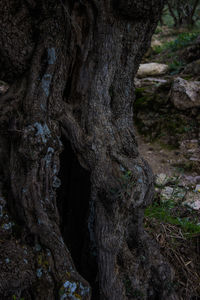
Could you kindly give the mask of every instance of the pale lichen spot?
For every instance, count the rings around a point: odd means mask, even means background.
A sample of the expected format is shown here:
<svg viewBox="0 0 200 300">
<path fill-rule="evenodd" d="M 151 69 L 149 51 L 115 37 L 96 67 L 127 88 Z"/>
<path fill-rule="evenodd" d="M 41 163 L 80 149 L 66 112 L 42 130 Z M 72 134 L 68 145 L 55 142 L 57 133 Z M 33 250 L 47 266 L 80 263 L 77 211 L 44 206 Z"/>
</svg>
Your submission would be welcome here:
<svg viewBox="0 0 200 300">
<path fill-rule="evenodd" d="M 75 282 L 66 281 L 63 285 L 65 289 L 67 289 L 70 293 L 74 293 L 76 291 L 77 285 Z"/>
<path fill-rule="evenodd" d="M 39 137 L 41 138 L 43 143 L 46 143 L 48 138 L 51 136 L 51 133 L 46 123 L 42 125 L 41 123 L 37 122 L 36 123 L 35 121 L 34 126 L 37 130 L 36 135 L 39 139 Z"/>
<path fill-rule="evenodd" d="M 54 47 L 50 48 L 48 48 L 48 64 L 54 64 L 56 60 L 56 52 Z"/>
<path fill-rule="evenodd" d="M 49 90 L 51 82 L 52 76 L 51 74 L 45 74 L 42 79 L 42 88 L 48 98 L 49 95 Z"/>
<path fill-rule="evenodd" d="M 62 237 L 60 237 L 60 241 L 64 246 L 64 241 Z"/>
<path fill-rule="evenodd" d="M 143 171 L 141 167 L 142 166 L 136 165 L 136 168 L 139 173 L 142 173 Z"/>
<path fill-rule="evenodd" d="M 40 269 L 37 269 L 36 273 L 38 278 L 41 278 L 42 274 L 42 268 L 38 268 Z"/>
<path fill-rule="evenodd" d="M 68 299 L 67 298 L 67 294 L 65 292 L 60 298 L 60 300 Z"/>
<path fill-rule="evenodd" d="M 53 182 L 52 186 L 55 188 L 59 188 L 61 184 L 61 180 L 56 176 L 53 177 Z"/>
<path fill-rule="evenodd" d="M 80 286 L 81 294 L 81 296 L 85 296 L 85 295 L 89 294 L 90 290 L 90 288 L 88 287 L 83 286 L 81 282 L 79 286 Z"/>
<path fill-rule="evenodd" d="M 3 226 L 2 226 L 4 230 L 8 230 L 12 228 L 12 224 L 10 221 L 9 223 L 5 224 L 7 223 L 3 224 Z"/>
<path fill-rule="evenodd" d="M 76 293 L 75 293 L 78 287 L 77 288 L 77 283 L 68 281 L 66 281 L 65 283 L 64 281 L 63 288 L 62 286 L 61 291 L 63 291 L 62 296 L 61 294 L 60 300 L 67 299 L 77 300 L 81 299 L 79 295 Z"/>
<path fill-rule="evenodd" d="M 40 249 L 42 249 L 40 244 L 36 244 L 35 246 L 35 250 L 38 252 L 42 250 Z"/>
<path fill-rule="evenodd" d="M 47 168 L 50 164 L 52 159 L 53 152 L 54 154 L 54 149 L 52 147 L 48 147 L 47 152 L 47 153 L 44 158 L 46 163 Z"/>
<path fill-rule="evenodd" d="M 41 109 L 45 112 L 46 112 L 46 108 L 44 104 L 40 104 Z"/>
</svg>

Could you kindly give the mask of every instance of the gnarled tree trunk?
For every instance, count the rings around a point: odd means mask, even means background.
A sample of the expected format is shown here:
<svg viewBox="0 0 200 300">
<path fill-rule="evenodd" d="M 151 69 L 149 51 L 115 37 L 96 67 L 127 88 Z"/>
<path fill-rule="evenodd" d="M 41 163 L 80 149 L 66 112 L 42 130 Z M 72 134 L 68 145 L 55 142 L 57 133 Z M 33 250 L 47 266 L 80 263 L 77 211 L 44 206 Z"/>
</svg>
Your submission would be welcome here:
<svg viewBox="0 0 200 300">
<path fill-rule="evenodd" d="M 7 299 L 80 299 L 106 299 L 114 300 L 131 299 L 174 299 L 174 294 L 169 292 L 172 281 L 172 272 L 170 267 L 160 254 L 156 244 L 148 237 L 143 228 L 143 210 L 153 199 L 153 175 L 148 165 L 139 155 L 134 135 L 133 120 L 134 77 L 142 57 L 147 48 L 160 16 L 163 4 L 162 0 L 125 1 L 97 0 L 85 1 L 23 0 L 2 0 L 0 5 L 1 27 L 0 79 L 9 83 L 9 89 L 0 97 L 1 149 L 0 181 L 1 179 L 0 217 L 2 238 L 0 242 L 0 299 Z"/>
</svg>

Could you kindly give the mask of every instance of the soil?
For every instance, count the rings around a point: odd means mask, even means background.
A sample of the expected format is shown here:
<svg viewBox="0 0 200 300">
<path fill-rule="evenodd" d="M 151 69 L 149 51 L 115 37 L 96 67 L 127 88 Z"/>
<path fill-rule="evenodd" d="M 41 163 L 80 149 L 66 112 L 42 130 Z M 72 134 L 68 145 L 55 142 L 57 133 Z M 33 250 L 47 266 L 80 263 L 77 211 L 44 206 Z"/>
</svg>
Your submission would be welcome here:
<svg viewBox="0 0 200 300">
<path fill-rule="evenodd" d="M 171 150 L 165 149 L 157 142 L 152 143 L 148 142 L 145 141 L 144 137 L 140 136 L 142 135 L 137 134 L 137 138 L 139 151 L 145 160 L 147 160 L 150 165 L 152 169 L 154 174 L 164 173 L 165 174 L 169 176 L 174 176 L 175 173 L 177 173 L 177 168 L 172 165 L 176 163 L 179 161 L 181 162 L 183 160 L 183 156 L 181 154 L 178 150 Z"/>
<path fill-rule="evenodd" d="M 137 132 L 136 138 L 137 136 L 138 147 L 139 151 L 144 159 L 148 162 L 152 169 L 154 174 L 155 175 L 163 173 L 169 177 L 173 177 L 173 176 L 181 178 L 186 181 L 186 185 L 189 177 L 189 179 L 194 179 L 193 185 L 194 184 L 199 182 L 194 181 L 199 177 L 199 173 L 192 170 L 187 170 L 183 167 L 188 165 L 188 161 L 183 154 L 179 149 L 169 149 L 164 145 L 158 141 L 152 142 L 146 141 L 144 136 L 140 135 Z"/>
</svg>

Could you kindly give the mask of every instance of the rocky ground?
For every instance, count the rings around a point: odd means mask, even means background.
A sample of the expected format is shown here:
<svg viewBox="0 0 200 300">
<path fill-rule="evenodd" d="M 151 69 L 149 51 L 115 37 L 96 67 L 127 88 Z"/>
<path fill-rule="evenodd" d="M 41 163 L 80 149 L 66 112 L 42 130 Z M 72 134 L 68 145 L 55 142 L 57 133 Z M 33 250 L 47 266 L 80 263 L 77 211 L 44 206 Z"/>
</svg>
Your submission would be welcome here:
<svg viewBox="0 0 200 300">
<path fill-rule="evenodd" d="M 142 155 L 150 164 L 155 175 L 155 182 L 157 186 L 157 192 L 159 186 L 161 194 L 164 199 L 168 200 L 172 198 L 177 198 L 183 201 L 183 204 L 188 206 L 195 210 L 200 210 L 200 173 L 189 170 L 184 170 L 184 163 L 188 163 L 184 156 L 180 151 L 176 150 L 170 150 L 165 148 L 157 142 L 152 143 L 150 142 L 146 142 L 144 138 L 138 135 L 137 138 L 139 146 L 139 150 Z M 176 188 L 172 187 L 176 184 Z M 172 195 L 176 194 L 176 196 Z"/>
<path fill-rule="evenodd" d="M 135 123 L 137 130 L 137 139 L 140 153 L 150 164 L 155 175 L 155 187 L 156 193 L 154 203 L 146 211 L 145 223 L 147 231 L 157 239 L 163 253 L 175 268 L 175 276 L 174 287 L 179 295 L 179 299 L 192 300 L 200 299 L 200 268 L 199 264 L 200 258 L 200 76 L 200 61 L 198 57 L 200 49 L 200 37 L 195 35 L 177 35 L 175 39 L 169 32 L 164 39 L 160 34 L 153 38 L 152 46 L 144 59 L 144 64 L 141 65 L 135 82 L 136 90 L 135 113 Z M 172 65 L 174 57 L 182 63 Z"/>
</svg>

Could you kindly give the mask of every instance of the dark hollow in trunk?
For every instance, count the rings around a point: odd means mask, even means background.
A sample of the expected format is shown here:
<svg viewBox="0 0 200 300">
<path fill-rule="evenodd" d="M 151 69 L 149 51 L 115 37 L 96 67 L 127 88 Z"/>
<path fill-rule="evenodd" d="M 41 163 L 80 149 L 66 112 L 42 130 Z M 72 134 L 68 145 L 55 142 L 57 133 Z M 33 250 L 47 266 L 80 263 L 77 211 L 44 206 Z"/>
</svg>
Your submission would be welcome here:
<svg viewBox="0 0 200 300">
<path fill-rule="evenodd" d="M 65 243 L 67 244 L 78 272 L 89 282 L 92 288 L 92 299 L 98 300 L 99 293 L 98 292 L 97 265 L 96 254 L 92 249 L 90 237 L 90 232 L 92 224 L 89 216 L 90 206 L 90 192 L 91 190 L 90 173 L 81 166 L 73 150 L 69 141 L 64 137 L 61 139 L 64 149 L 60 156 L 60 170 L 58 175 L 62 183 L 57 194 L 57 200 L 61 221 L 61 232 Z"/>
<path fill-rule="evenodd" d="M 61 220 L 61 232 L 63 236 L 64 240 L 68 246 L 73 258 L 75 264 L 81 266 L 82 255 L 82 251 L 84 246 L 84 241 L 87 235 L 87 219 L 89 207 L 90 191 L 90 173 L 83 169 L 80 165 L 71 147 L 70 143 L 65 140 L 62 140 L 64 149 L 60 157 L 60 166 L 59 177 L 62 183 L 60 188 L 58 191 L 58 195 L 57 200 L 60 212 Z"/>
</svg>

